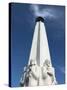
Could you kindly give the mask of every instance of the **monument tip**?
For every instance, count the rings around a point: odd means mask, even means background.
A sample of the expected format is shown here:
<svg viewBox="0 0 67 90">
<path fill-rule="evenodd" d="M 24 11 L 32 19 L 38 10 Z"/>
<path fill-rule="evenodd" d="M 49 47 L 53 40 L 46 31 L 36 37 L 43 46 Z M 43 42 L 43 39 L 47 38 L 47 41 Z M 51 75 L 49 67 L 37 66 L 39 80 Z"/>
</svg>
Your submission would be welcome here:
<svg viewBox="0 0 67 90">
<path fill-rule="evenodd" d="M 37 17 L 36 20 L 36 22 L 40 21 L 44 22 L 44 18 L 40 17 Z"/>
</svg>

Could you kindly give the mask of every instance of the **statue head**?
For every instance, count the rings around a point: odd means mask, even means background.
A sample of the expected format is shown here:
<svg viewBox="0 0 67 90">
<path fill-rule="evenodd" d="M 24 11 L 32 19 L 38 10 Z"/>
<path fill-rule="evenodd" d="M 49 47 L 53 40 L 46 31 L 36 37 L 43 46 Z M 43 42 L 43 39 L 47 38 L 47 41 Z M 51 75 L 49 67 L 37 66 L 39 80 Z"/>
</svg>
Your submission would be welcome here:
<svg viewBox="0 0 67 90">
<path fill-rule="evenodd" d="M 50 61 L 47 59 L 46 59 L 43 65 L 44 66 L 50 67 L 51 65 Z"/>
<path fill-rule="evenodd" d="M 30 65 L 36 65 L 36 61 L 35 60 L 31 60 L 30 63 Z"/>
</svg>

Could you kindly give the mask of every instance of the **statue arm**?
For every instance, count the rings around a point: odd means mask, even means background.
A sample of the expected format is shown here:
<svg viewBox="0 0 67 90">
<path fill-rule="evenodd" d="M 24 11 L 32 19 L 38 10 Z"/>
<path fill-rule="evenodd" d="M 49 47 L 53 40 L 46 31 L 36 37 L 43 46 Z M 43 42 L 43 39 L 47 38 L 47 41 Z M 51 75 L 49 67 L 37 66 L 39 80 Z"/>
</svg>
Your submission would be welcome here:
<svg viewBox="0 0 67 90">
<path fill-rule="evenodd" d="M 54 76 L 54 69 L 55 68 L 52 67 L 48 68 L 47 73 L 48 75 L 53 76 Z"/>
<path fill-rule="evenodd" d="M 44 80 L 47 76 L 47 71 L 45 67 L 43 67 L 42 69 L 42 73 Z"/>
<path fill-rule="evenodd" d="M 52 67 L 48 72 L 49 75 L 52 76 L 52 81 L 53 83 L 51 84 L 55 84 L 53 85 L 57 84 L 57 82 L 55 76 L 55 69 Z"/>
<path fill-rule="evenodd" d="M 37 70 L 36 71 L 36 67 L 32 67 L 31 69 L 31 73 L 33 77 L 37 80 L 39 78 L 39 74 Z"/>
</svg>

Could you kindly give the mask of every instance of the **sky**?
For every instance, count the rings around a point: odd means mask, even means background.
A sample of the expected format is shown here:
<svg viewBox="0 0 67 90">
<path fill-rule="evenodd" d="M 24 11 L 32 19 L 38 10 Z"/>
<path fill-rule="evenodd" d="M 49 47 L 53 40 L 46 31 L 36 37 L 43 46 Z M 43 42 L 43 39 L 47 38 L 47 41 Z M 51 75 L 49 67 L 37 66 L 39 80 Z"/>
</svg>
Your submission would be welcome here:
<svg viewBox="0 0 67 90">
<path fill-rule="evenodd" d="M 48 5 L 36 4 L 30 4 L 16 3 L 12 3 L 11 6 L 11 32 L 10 31 L 9 29 L 9 33 L 11 33 L 11 62 L 10 65 L 11 63 L 11 86 L 14 87 L 18 87 L 20 82 L 21 77 L 23 73 L 23 69 L 25 65 L 27 65 L 29 57 L 32 41 L 35 25 L 36 24 L 35 21 L 38 16 L 40 16 L 44 18 L 44 23 L 46 27 L 46 30 L 48 41 L 50 52 L 52 63 L 52 64 L 55 69 L 55 73 L 58 84 L 64 84 L 65 82 L 65 7 L 63 6 Z"/>
</svg>

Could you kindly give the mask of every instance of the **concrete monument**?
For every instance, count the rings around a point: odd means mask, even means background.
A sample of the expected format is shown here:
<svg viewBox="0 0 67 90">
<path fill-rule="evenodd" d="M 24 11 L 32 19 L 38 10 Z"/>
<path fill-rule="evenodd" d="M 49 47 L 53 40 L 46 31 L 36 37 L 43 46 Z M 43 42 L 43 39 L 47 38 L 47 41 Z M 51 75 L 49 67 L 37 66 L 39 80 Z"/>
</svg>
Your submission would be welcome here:
<svg viewBox="0 0 67 90">
<path fill-rule="evenodd" d="M 33 38 L 32 43 L 30 54 L 28 63 L 27 67 L 24 68 L 24 72 L 23 76 L 20 81 L 20 85 L 23 86 L 42 86 L 49 85 L 53 85 L 57 84 L 57 82 L 55 76 L 55 70 L 52 65 L 51 60 L 49 49 L 47 37 L 46 30 L 44 22 L 44 19 L 42 17 L 38 17 L 36 20 L 36 22 L 34 34 Z"/>
</svg>

